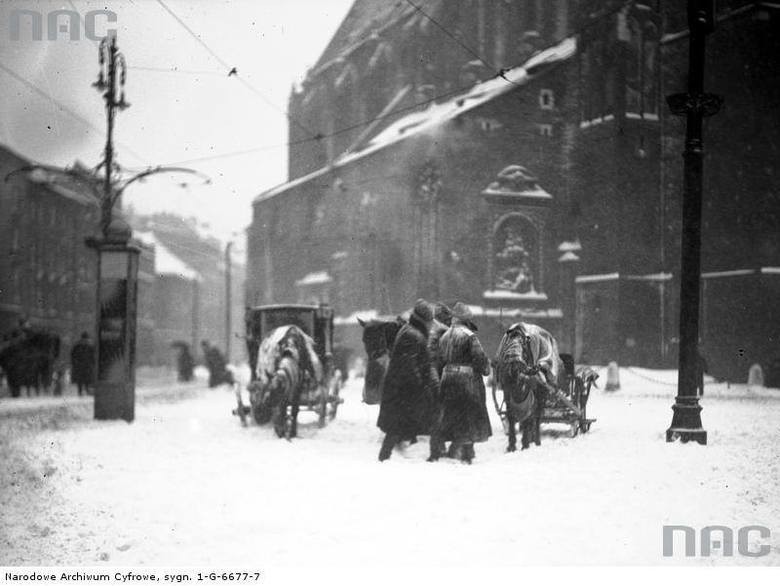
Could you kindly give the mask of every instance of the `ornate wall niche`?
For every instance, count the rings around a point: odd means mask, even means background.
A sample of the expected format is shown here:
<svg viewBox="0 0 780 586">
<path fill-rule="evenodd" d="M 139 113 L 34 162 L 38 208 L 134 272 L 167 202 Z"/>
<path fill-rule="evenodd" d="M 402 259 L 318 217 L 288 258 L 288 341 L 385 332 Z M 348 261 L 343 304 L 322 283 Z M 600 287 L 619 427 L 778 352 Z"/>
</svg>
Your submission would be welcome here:
<svg viewBox="0 0 780 586">
<path fill-rule="evenodd" d="M 488 269 L 486 288 L 484 295 L 485 299 L 526 299 L 537 300 L 546 299 L 544 292 L 544 264 L 543 247 L 546 222 L 553 196 L 539 186 L 536 177 L 521 165 L 510 165 L 503 169 L 481 194 L 488 205 L 490 228 L 487 235 Z"/>
</svg>

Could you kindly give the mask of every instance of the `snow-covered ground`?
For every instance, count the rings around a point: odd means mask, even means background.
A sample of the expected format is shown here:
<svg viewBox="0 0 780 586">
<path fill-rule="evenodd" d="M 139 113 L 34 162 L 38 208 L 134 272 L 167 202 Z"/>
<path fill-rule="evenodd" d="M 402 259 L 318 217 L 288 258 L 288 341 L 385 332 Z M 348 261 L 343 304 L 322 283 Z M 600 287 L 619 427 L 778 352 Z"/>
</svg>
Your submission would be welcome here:
<svg viewBox="0 0 780 586">
<path fill-rule="evenodd" d="M 202 390 L 177 402 L 140 401 L 134 423 L 82 421 L 75 425 L 26 430 L 22 424 L 4 425 L 0 431 L 0 565 L 200 565 L 279 566 L 448 564 L 474 566 L 528 564 L 780 564 L 780 392 L 708 384 L 702 417 L 709 436 L 709 446 L 665 444 L 664 432 L 670 423 L 674 372 L 621 370 L 622 389 L 612 394 L 595 391 L 588 408 L 597 421 L 589 434 L 573 438 L 549 428 L 541 447 L 507 455 L 499 421 L 494 416 L 494 437 L 477 447 L 476 462 L 471 467 L 449 460 L 427 464 L 427 441 L 396 451 L 389 462 L 376 461 L 381 435 L 375 424 L 377 409 L 360 403 L 360 379 L 351 381 L 336 420 L 319 430 L 311 413 L 301 415 L 300 438 L 289 442 L 277 439 L 269 427 L 242 427 L 230 413 L 235 401 L 227 390 Z M 681 523 L 692 527 L 763 525 L 772 529 L 771 554 L 765 557 L 662 557 L 662 526 Z"/>
</svg>

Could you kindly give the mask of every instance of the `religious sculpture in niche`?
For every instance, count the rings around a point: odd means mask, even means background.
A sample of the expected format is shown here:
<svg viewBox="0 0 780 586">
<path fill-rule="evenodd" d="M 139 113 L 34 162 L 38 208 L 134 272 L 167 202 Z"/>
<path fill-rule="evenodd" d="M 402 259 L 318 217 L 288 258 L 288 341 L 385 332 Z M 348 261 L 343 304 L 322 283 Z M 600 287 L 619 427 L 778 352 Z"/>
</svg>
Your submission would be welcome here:
<svg viewBox="0 0 780 586">
<path fill-rule="evenodd" d="M 535 291 L 534 274 L 535 242 L 533 227 L 527 221 L 517 217 L 512 217 L 503 222 L 497 230 L 494 236 L 495 274 L 494 288 L 517 293 L 530 293 Z"/>
</svg>

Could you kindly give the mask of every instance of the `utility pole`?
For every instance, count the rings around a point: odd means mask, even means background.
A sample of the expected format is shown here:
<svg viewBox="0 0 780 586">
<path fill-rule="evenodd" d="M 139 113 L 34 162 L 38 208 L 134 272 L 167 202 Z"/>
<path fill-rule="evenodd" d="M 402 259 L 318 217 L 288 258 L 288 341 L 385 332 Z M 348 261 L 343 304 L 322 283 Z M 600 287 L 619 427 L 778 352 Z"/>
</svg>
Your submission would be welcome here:
<svg viewBox="0 0 780 586">
<path fill-rule="evenodd" d="M 689 46 L 688 93 L 668 96 L 667 101 L 673 114 L 686 117 L 686 138 L 684 154 L 684 180 L 682 202 L 682 234 L 681 247 L 678 393 L 675 400 L 672 423 L 666 434 L 667 443 L 679 439 L 684 443 L 693 440 L 705 446 L 707 442 L 707 432 L 703 429 L 698 398 L 699 356 L 699 328 L 701 261 L 701 230 L 703 179 L 703 145 L 702 134 L 703 118 L 717 113 L 722 103 L 722 97 L 703 92 L 706 35 L 713 31 L 716 19 L 714 0 L 688 0 Z"/>
<path fill-rule="evenodd" d="M 225 354 L 227 362 L 230 363 L 231 349 L 231 333 L 232 327 L 231 323 L 232 313 L 231 281 L 232 277 L 231 272 L 231 251 L 233 244 L 232 240 L 226 244 L 225 253 L 225 293 L 226 297 L 225 308 Z"/>
</svg>

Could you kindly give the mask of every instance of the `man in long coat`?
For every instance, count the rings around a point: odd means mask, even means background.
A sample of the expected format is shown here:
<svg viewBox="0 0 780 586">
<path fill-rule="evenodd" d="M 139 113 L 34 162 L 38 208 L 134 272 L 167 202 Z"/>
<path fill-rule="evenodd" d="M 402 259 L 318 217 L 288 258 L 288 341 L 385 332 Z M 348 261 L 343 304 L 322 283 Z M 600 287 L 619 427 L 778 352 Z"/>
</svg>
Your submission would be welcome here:
<svg viewBox="0 0 780 586">
<path fill-rule="evenodd" d="M 71 379 L 73 383 L 77 385 L 78 395 L 89 394 L 94 383 L 94 362 L 95 360 L 94 347 L 90 340 L 87 332 L 83 332 L 79 340 L 73 347 L 71 351 Z"/>
<path fill-rule="evenodd" d="M 384 461 L 390 457 L 393 447 L 403 439 L 421 435 L 428 435 L 431 431 L 435 409 L 435 397 L 438 381 L 428 346 L 428 336 L 434 313 L 428 303 L 421 299 L 416 302 L 408 323 L 402 326 L 398 333 L 392 350 L 384 383 L 377 426 L 386 434 L 379 455 L 379 460 Z"/>
<path fill-rule="evenodd" d="M 482 376 L 489 375 L 489 360 L 475 333 L 477 329 L 473 322 L 473 317 L 467 306 L 458 302 L 453 308 L 452 326 L 443 335 L 439 344 L 438 365 L 442 373 L 440 389 L 441 405 L 441 413 L 436 433 L 440 438 L 452 439 L 451 454 L 459 456 L 467 464 L 475 457 L 473 443 L 486 441 L 492 434 L 486 403 L 486 392 Z M 442 454 L 433 448 L 438 444 L 432 439 L 431 460 L 435 460 Z"/>
</svg>

